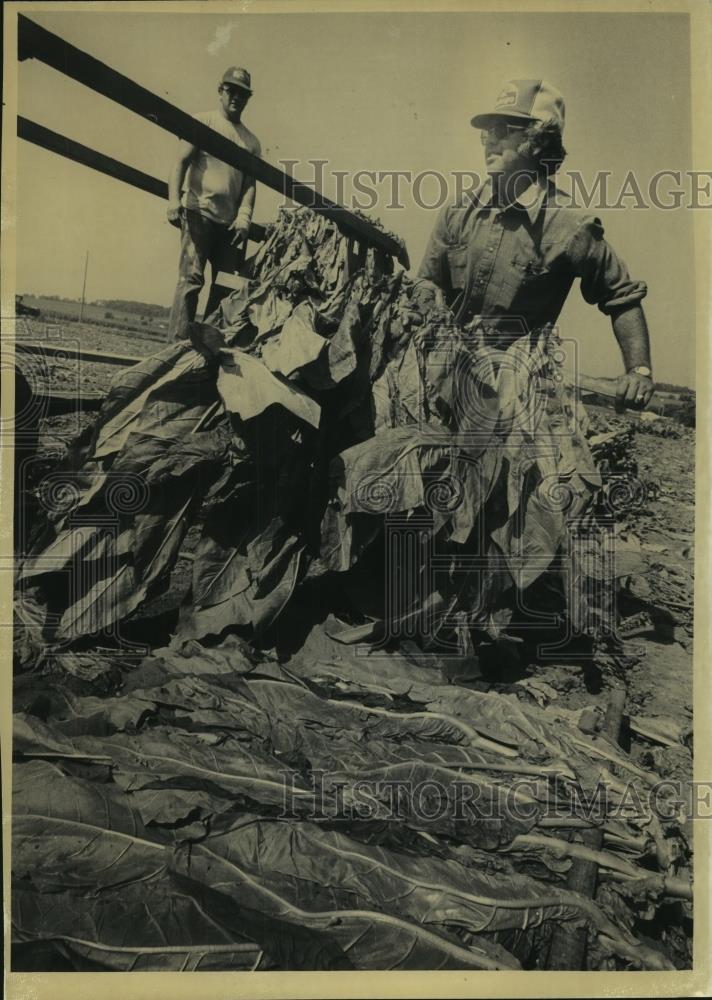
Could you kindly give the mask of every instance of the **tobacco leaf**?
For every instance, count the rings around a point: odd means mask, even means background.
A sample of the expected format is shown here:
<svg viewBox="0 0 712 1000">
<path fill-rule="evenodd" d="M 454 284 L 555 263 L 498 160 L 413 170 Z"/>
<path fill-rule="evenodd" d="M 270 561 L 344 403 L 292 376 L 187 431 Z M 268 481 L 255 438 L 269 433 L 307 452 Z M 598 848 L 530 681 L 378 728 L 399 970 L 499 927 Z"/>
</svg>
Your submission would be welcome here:
<svg viewBox="0 0 712 1000">
<path fill-rule="evenodd" d="M 237 930 L 204 913 L 200 904 L 165 878 L 157 882 L 140 884 L 97 896 L 80 896 L 67 892 L 44 893 L 18 885 L 12 891 L 12 931 L 15 944 L 32 943 L 34 953 L 29 960 L 31 971 L 43 971 L 42 958 L 37 957 L 41 942 L 49 943 L 67 958 L 76 971 L 113 971 L 128 972 L 149 971 L 248 971 L 257 967 L 267 968 L 261 948 Z"/>
<path fill-rule="evenodd" d="M 140 606 L 147 596 L 165 583 L 179 553 L 181 545 L 190 524 L 189 513 L 195 499 L 191 492 L 186 499 L 181 492 L 177 492 L 177 504 L 167 516 L 155 518 L 137 517 L 132 526 L 113 545 L 109 541 L 100 558 L 93 559 L 90 564 L 97 568 L 90 572 L 88 555 L 84 558 L 85 573 L 90 588 L 63 612 L 56 633 L 57 639 L 71 639 L 98 632 L 125 618 Z M 145 529 L 150 521 L 151 531 L 147 533 L 150 544 L 146 544 L 133 553 L 129 551 L 131 538 L 135 537 L 143 519 Z"/>
<path fill-rule="evenodd" d="M 423 665 L 422 659 L 407 657 L 402 651 L 392 650 L 387 657 L 375 655 L 368 649 L 356 646 L 346 647 L 330 639 L 321 627 L 316 627 L 298 654 L 290 661 L 289 670 L 304 679 L 331 678 L 335 680 L 345 676 L 353 686 L 360 686 L 366 692 L 375 686 L 395 696 L 408 698 L 414 708 L 452 715 L 484 737 L 507 746 L 520 748 L 522 753 L 559 756 L 562 750 L 549 726 L 543 725 L 524 708 L 517 698 L 492 691 L 487 693 L 451 686 L 440 672 Z"/>
<path fill-rule="evenodd" d="M 292 305 L 278 294 L 275 288 L 267 285 L 263 286 L 250 295 L 248 312 L 251 323 L 256 327 L 258 337 L 263 338 L 280 329 L 292 312 Z M 294 261 L 291 265 L 292 270 L 300 265 Z M 308 264 L 308 258 L 303 259 Z"/>
<path fill-rule="evenodd" d="M 184 361 L 189 352 L 189 346 L 183 342 L 168 345 L 153 355 L 143 358 L 130 368 L 118 370 L 114 376 L 100 413 L 99 426 L 111 419 L 115 414 L 123 410 L 134 400 L 147 390 L 155 387 L 159 380 L 175 371 L 176 363 Z M 195 359 L 191 359 L 190 364 L 194 363 Z"/>
<path fill-rule="evenodd" d="M 320 732 L 316 727 L 304 726 L 290 736 L 286 727 L 275 732 L 275 746 L 286 753 L 289 749 L 306 757 L 312 767 L 329 771 L 343 768 L 345 759 L 349 761 L 349 768 L 355 773 L 367 773 L 369 769 L 389 764 L 412 763 L 416 761 L 437 765 L 455 770 L 460 769 L 497 773 L 501 768 L 505 773 L 518 774 L 518 761 L 513 761 L 502 764 L 502 759 L 469 746 L 441 743 L 436 741 L 409 739 L 407 743 L 370 736 L 365 742 L 356 731 L 344 731 L 340 733 Z M 284 743 L 278 743 L 279 737 L 283 731 L 286 737 Z"/>
<path fill-rule="evenodd" d="M 234 635 L 227 635 L 219 646 L 211 647 L 205 646 L 193 639 L 188 639 L 178 636 L 174 637 L 169 645 L 155 650 L 142 660 L 141 664 L 126 677 L 123 691 L 128 694 L 134 690 L 160 686 L 167 681 L 185 676 L 191 679 L 209 675 L 213 680 L 220 676 L 232 677 L 251 672 L 256 668 L 255 656 L 244 641 Z"/>
<path fill-rule="evenodd" d="M 181 877 L 181 884 L 192 888 L 208 912 L 227 896 L 250 920 L 251 933 L 283 968 L 428 969 L 483 968 L 518 968 L 518 963 L 501 948 L 488 942 L 465 948 L 445 930 L 437 933 L 410 920 L 363 907 L 358 893 L 307 882 L 302 876 L 292 877 L 274 872 L 273 861 L 267 861 L 271 841 L 259 841 L 258 857 L 245 858 L 241 845 L 232 833 L 209 839 L 207 844 L 193 845 L 189 853 L 179 848 L 173 855 L 172 868 Z M 295 955 L 295 939 L 301 946 L 301 954 Z"/>
<path fill-rule="evenodd" d="M 155 712 L 156 704 L 148 700 L 130 696 L 118 698 L 103 698 L 91 696 L 78 697 L 67 690 L 58 695 L 63 702 L 63 706 L 56 705 L 53 714 L 52 725 L 55 730 L 68 736 L 89 735 L 100 736 L 119 731 L 131 731 L 139 729 Z"/>
<path fill-rule="evenodd" d="M 490 691 L 486 693 L 451 685 L 437 672 L 395 650 L 386 657 L 373 655 L 369 649 L 344 646 L 328 638 L 322 627 L 316 627 L 299 653 L 289 663 L 290 672 L 302 679 L 331 683 L 346 676 L 355 692 L 359 687 L 366 696 L 374 687 L 400 698 L 407 697 L 415 709 L 452 716 L 455 722 L 473 729 L 480 736 L 505 750 L 515 750 L 511 757 L 527 758 L 530 762 L 559 766 L 564 774 L 571 767 L 585 787 L 595 787 L 601 761 L 608 759 L 626 772 L 641 776 L 641 772 L 621 750 L 586 735 L 569 722 L 559 718 L 552 726 L 551 714 L 531 705 L 523 706 L 516 696 Z M 648 782 L 654 782 L 654 776 L 648 775 Z"/>
<path fill-rule="evenodd" d="M 325 829 L 310 822 L 276 822 L 253 817 L 241 817 L 232 831 L 207 839 L 205 848 L 224 857 L 227 853 L 240 866 L 259 874 L 267 886 L 278 888 L 294 902 L 304 904 L 318 898 L 325 889 L 355 896 L 354 903 L 366 901 L 379 910 L 434 928 L 458 927 L 477 934 L 513 929 L 525 930 L 546 921 L 590 921 L 595 928 L 615 933 L 612 923 L 592 901 L 579 894 L 553 886 L 544 886 L 535 879 L 515 874 L 485 874 L 453 860 L 398 852 L 371 844 L 366 845 L 338 831 Z"/>
<path fill-rule="evenodd" d="M 18 576 L 21 582 L 26 582 L 46 574 L 59 572 L 69 565 L 81 552 L 82 548 L 91 545 L 93 537 L 99 530 L 91 525 L 84 525 L 65 530 L 60 530 L 41 552 L 29 557 L 21 564 Z"/>
<path fill-rule="evenodd" d="M 312 427 L 318 428 L 321 414 L 320 406 L 291 382 L 283 377 L 272 373 L 261 361 L 235 348 L 222 352 L 217 382 L 217 388 L 224 405 L 229 412 L 237 414 L 244 422 L 258 416 L 271 406 L 280 405 Z"/>
<path fill-rule="evenodd" d="M 264 362 L 272 372 L 288 377 L 316 361 L 329 342 L 317 333 L 315 327 L 315 308 L 311 300 L 305 300 L 297 305 L 285 322 L 279 336 L 268 341 L 263 347 L 262 356 Z"/>
<path fill-rule="evenodd" d="M 504 555 L 513 579 L 520 590 L 525 589 L 547 570 L 553 561 L 564 539 L 565 529 L 564 515 L 555 499 L 542 488 L 530 494 L 523 507 L 518 508 L 502 528 L 493 531 L 492 538 Z"/>
<path fill-rule="evenodd" d="M 158 780 L 156 788 L 144 788 L 127 793 L 127 800 L 136 811 L 147 826 L 176 827 L 176 838 L 191 839 L 193 827 L 188 825 L 191 820 L 195 822 L 201 835 L 205 834 L 205 827 L 202 822 L 217 813 L 224 813 L 233 806 L 232 800 L 225 794 L 221 796 L 205 789 L 172 787 Z"/>
<path fill-rule="evenodd" d="M 170 679 L 158 688 L 135 689 L 132 700 L 137 705 L 160 705 L 173 710 L 177 725 L 187 729 L 189 722 L 200 727 L 214 727 L 248 734 L 266 741 L 271 733 L 269 719 L 255 703 L 246 686 L 233 683 L 230 691 L 209 678 L 185 678 Z"/>
<path fill-rule="evenodd" d="M 199 476 L 205 481 L 213 471 L 219 472 L 222 464 L 227 460 L 227 451 L 230 439 L 224 425 L 213 431 L 194 434 L 173 443 L 167 449 L 163 447 L 159 459 L 151 463 L 146 474 L 146 484 L 154 488 L 170 480 L 186 475 Z"/>
<path fill-rule="evenodd" d="M 364 739 L 374 738 L 403 740 L 410 739 L 449 741 L 466 745 L 480 745 L 478 732 L 461 718 L 434 711 L 395 711 L 361 703 L 322 697 L 296 684 L 266 679 L 262 680 L 249 679 L 247 686 L 254 699 L 266 713 L 275 729 L 286 719 L 298 720 L 314 729 L 323 729 L 334 734 L 347 729 L 353 730 Z M 516 756 L 515 752 L 508 752 L 505 746 L 501 751 L 509 756 Z M 493 742 L 489 748 L 497 749 Z"/>
<path fill-rule="evenodd" d="M 541 807 L 531 796 L 514 787 L 496 783 L 487 776 L 464 773 L 426 761 L 400 762 L 372 768 L 363 773 L 355 771 L 347 757 L 342 763 L 342 769 L 328 772 L 323 777 L 324 791 L 342 804 L 346 816 L 356 819 L 398 821 L 416 830 L 445 836 L 486 849 L 496 849 L 511 842 L 515 837 L 532 829 L 540 819 Z M 328 810 L 330 804 L 328 796 L 324 801 Z M 394 814 L 394 795 L 398 804 Z"/>
<path fill-rule="evenodd" d="M 128 806 L 125 796 L 113 786 L 87 781 L 64 774 L 57 766 L 43 761 L 33 761 L 15 766 L 13 792 L 13 876 L 28 879 L 36 886 L 49 891 L 70 890 L 92 894 L 101 889 L 159 878 L 165 870 L 165 856 L 162 847 L 151 838 L 137 813 Z"/>
<path fill-rule="evenodd" d="M 16 712 L 13 716 L 13 753 L 28 756 L 70 756 L 76 752 L 73 742 L 69 737 L 32 715 L 24 713 Z"/>
<path fill-rule="evenodd" d="M 196 351 L 184 348 L 182 354 L 175 358 L 176 350 L 172 346 L 166 350 L 166 361 L 171 360 L 169 367 L 158 359 L 153 372 L 146 377 L 140 365 L 123 375 L 122 386 L 130 385 L 133 378 L 139 386 L 144 386 L 138 394 L 129 392 L 110 394 L 107 403 L 107 419 L 102 419 L 94 442 L 93 457 L 97 459 L 117 454 L 126 444 L 131 434 L 136 431 L 165 439 L 178 439 L 191 432 L 202 412 L 215 399 L 214 380 L 210 375 L 206 360 Z"/>
<path fill-rule="evenodd" d="M 245 553 L 240 544 L 228 547 L 209 536 L 204 536 L 198 544 L 195 554 L 193 577 L 193 598 L 197 607 L 211 607 L 233 600 L 249 589 L 251 581 Z M 249 527 L 245 526 L 243 537 L 247 538 Z M 239 623 L 240 619 L 235 616 L 234 623 Z"/>
<path fill-rule="evenodd" d="M 288 788 L 296 797 L 309 798 L 303 781 L 277 759 L 255 748 L 248 749 L 238 741 L 232 740 L 222 746 L 212 747 L 198 737 L 166 727 L 156 727 L 152 730 L 129 735 L 118 734 L 98 740 L 88 737 L 78 737 L 72 742 L 77 750 L 87 753 L 100 749 L 113 761 L 115 781 L 128 791 L 163 786 L 208 788 L 219 795 L 242 796 L 264 805 L 283 807 Z"/>
<path fill-rule="evenodd" d="M 218 538 L 207 531 L 199 544 L 194 565 L 193 607 L 184 614 L 182 634 L 197 638 L 210 634 L 219 634 L 230 625 L 251 623 L 257 630 L 265 629 L 277 619 L 293 594 L 300 574 L 304 545 L 300 537 L 289 530 L 276 515 L 265 524 L 259 506 L 242 527 L 238 538 Z"/>
</svg>

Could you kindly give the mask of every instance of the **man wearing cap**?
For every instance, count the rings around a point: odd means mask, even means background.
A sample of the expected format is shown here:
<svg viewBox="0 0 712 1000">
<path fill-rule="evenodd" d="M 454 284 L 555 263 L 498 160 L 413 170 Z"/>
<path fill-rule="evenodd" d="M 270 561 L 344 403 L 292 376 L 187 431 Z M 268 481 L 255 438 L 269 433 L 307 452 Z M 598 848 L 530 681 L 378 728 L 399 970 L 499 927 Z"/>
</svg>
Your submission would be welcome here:
<svg viewBox="0 0 712 1000">
<path fill-rule="evenodd" d="M 575 209 L 571 198 L 555 187 L 552 178 L 566 155 L 562 140 L 565 104 L 559 91 L 544 80 L 512 80 L 501 91 L 493 111 L 475 116 L 471 124 L 481 131 L 488 179 L 458 204 L 446 207 L 433 230 L 419 273 L 427 288 L 436 285 L 462 325 L 477 317 L 498 337 L 531 331 L 556 322 L 574 280 L 579 277 L 582 296 L 611 319 L 614 334 L 621 350 L 625 371 L 617 383 L 617 397 L 622 404 L 642 409 L 649 402 L 653 389 L 648 332 L 641 302 L 647 291 L 644 282 L 632 280 L 624 264 L 604 238 L 601 219 Z"/>
<path fill-rule="evenodd" d="M 181 247 L 178 280 L 169 325 L 174 339 L 187 339 L 189 323 L 194 320 L 199 296 L 204 283 L 204 273 L 207 262 L 211 264 L 213 282 L 205 313 L 209 314 L 217 305 L 221 296 L 214 283 L 219 271 L 235 272 L 243 259 L 255 200 L 255 179 L 201 150 L 189 142 L 182 140 L 168 186 L 169 190 L 168 221 L 181 229 Z M 196 119 L 256 156 L 261 154 L 259 139 L 242 123 L 241 116 L 252 93 L 250 74 L 244 68 L 230 67 L 225 71 L 218 87 L 219 105 L 217 110 L 195 115 Z"/>
</svg>

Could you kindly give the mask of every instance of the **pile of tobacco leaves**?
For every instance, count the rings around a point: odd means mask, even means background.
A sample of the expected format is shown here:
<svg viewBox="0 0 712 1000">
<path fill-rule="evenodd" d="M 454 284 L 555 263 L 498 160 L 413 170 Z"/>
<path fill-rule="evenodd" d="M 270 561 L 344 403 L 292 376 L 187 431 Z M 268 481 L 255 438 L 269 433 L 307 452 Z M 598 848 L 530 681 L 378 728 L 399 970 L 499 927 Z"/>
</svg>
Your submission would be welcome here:
<svg viewBox="0 0 712 1000">
<path fill-rule="evenodd" d="M 674 961 L 648 929 L 665 907 L 689 908 L 691 860 L 679 801 L 619 746 L 562 712 L 500 691 L 452 682 L 475 665 L 503 663 L 543 636 L 606 663 L 617 659 L 610 617 L 616 568 L 612 490 L 587 441 L 586 416 L 559 371 L 556 335 L 548 329 L 503 340 L 479 321 L 458 328 L 432 288 L 394 271 L 390 259 L 349 239 L 330 221 L 300 209 L 280 214 L 241 284 L 187 340 L 170 346 L 116 378 L 96 421 L 72 446 L 48 482 L 31 549 L 18 571 L 13 806 L 13 926 L 14 968 L 148 970 L 547 968 L 552 931 L 561 924 L 588 929 L 587 968 L 668 969 Z M 191 531 L 192 583 L 166 645 L 143 648 L 130 636 L 135 616 L 167 587 Z M 595 901 L 566 888 L 567 874 L 577 858 L 597 862 L 602 891 Z M 600 850 L 582 844 L 580 833 L 595 827 L 603 833 Z"/>
</svg>

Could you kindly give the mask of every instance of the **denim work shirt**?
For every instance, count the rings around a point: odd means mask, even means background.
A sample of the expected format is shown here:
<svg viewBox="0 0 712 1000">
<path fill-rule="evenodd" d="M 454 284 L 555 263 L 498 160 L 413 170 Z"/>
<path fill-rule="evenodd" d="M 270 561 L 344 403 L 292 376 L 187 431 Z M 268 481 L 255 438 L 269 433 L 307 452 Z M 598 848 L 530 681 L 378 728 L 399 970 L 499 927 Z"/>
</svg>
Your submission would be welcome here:
<svg viewBox="0 0 712 1000">
<path fill-rule="evenodd" d="M 638 304 L 647 293 L 645 282 L 631 280 L 625 265 L 604 238 L 601 220 L 571 207 L 571 197 L 545 181 L 536 181 L 508 206 L 501 208 L 492 205 L 491 181 L 487 180 L 476 192 L 467 196 L 460 205 L 445 207 L 430 238 L 418 276 L 439 285 L 458 322 L 464 324 L 476 316 L 500 330 L 528 332 L 556 322 L 575 278 L 580 278 L 583 298 L 607 315 Z"/>
</svg>

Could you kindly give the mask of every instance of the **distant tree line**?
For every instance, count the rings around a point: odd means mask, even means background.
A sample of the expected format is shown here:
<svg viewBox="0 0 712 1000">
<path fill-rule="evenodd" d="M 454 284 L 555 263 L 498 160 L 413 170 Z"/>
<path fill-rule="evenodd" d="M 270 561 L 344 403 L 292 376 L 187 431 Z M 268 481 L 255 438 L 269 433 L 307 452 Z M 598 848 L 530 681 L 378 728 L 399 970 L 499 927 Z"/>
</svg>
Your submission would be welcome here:
<svg viewBox="0 0 712 1000">
<path fill-rule="evenodd" d="M 167 316 L 170 312 L 169 308 L 160 305 L 140 302 L 131 300 L 101 300 L 92 304 L 127 313 L 131 313 L 154 317 L 160 317 Z"/>
<path fill-rule="evenodd" d="M 670 383 L 656 381 L 655 383 L 656 389 L 662 391 L 678 393 L 682 396 L 688 397 L 694 399 L 695 397 L 695 391 L 685 386 L 681 386 Z"/>
<path fill-rule="evenodd" d="M 133 300 L 97 300 L 86 304 L 104 309 L 108 309 L 126 313 L 137 314 L 152 317 L 167 317 L 171 311 L 169 307 L 151 303 L 145 303 Z M 39 294 L 29 292 L 25 293 L 17 293 L 22 297 L 44 300 L 79 304 L 80 299 L 57 295 Z"/>
</svg>

